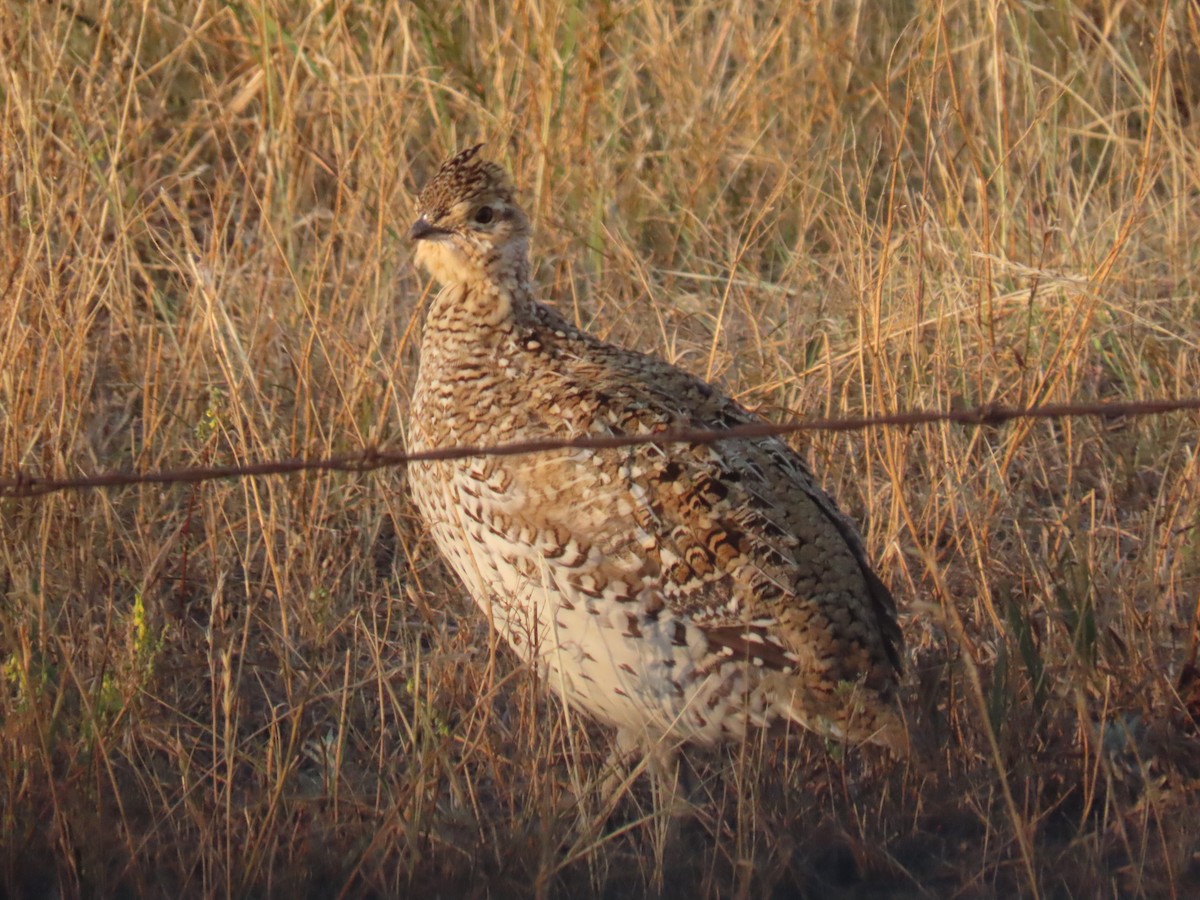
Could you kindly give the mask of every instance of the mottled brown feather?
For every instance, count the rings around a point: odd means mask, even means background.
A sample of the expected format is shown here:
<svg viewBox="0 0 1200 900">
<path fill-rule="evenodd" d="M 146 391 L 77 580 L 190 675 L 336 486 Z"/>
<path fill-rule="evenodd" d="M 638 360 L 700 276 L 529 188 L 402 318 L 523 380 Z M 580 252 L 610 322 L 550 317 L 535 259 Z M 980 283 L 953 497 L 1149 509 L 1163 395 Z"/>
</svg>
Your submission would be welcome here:
<svg viewBox="0 0 1200 900">
<path fill-rule="evenodd" d="M 410 476 L 416 502 L 441 551 L 518 653 L 542 666 L 565 700 L 648 741 L 674 737 L 706 742 L 742 737 L 751 729 L 790 720 L 831 736 L 903 748 L 907 741 L 895 698 L 903 644 L 892 597 L 870 566 L 860 535 L 792 449 L 777 438 L 698 445 L 640 446 L 415 464 Z M 720 391 L 662 360 L 605 343 L 575 328 L 532 296 L 527 257 L 528 223 L 501 168 L 479 160 L 476 146 L 449 159 L 418 198 L 418 260 L 443 284 L 427 315 L 410 431 L 412 449 L 599 434 L 645 434 L 683 427 L 718 428 L 759 420 Z"/>
</svg>

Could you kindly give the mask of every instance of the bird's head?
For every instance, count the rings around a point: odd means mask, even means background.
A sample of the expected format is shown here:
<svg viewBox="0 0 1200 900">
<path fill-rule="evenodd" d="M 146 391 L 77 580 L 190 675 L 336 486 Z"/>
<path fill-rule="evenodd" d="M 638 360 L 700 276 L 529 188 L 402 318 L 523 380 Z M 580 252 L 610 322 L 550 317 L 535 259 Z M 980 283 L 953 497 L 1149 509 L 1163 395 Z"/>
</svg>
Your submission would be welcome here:
<svg viewBox="0 0 1200 900">
<path fill-rule="evenodd" d="M 513 278 L 522 283 L 526 277 L 529 228 L 528 218 L 516 202 L 513 189 L 504 170 L 499 165 L 476 158 L 482 145 L 476 145 L 454 155 L 445 161 L 417 198 L 418 218 L 410 230 L 408 237 L 417 244 L 415 260 L 444 286 L 486 280 L 504 282 Z"/>
</svg>

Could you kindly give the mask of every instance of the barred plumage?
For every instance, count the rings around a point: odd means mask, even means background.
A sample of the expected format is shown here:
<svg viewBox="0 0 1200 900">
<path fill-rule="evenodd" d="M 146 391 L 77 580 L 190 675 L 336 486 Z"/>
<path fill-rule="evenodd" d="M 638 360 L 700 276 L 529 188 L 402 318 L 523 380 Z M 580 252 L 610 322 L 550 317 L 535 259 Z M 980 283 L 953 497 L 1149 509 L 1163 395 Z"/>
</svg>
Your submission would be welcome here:
<svg viewBox="0 0 1200 900">
<path fill-rule="evenodd" d="M 542 667 L 548 683 L 573 706 L 617 727 L 623 743 L 719 742 L 743 737 L 752 730 L 792 721 L 827 736 L 903 748 L 908 743 L 895 698 L 902 642 L 892 598 L 870 567 L 858 532 L 783 440 L 768 438 L 703 444 L 583 450 L 414 464 L 409 475 L 417 506 L 440 550 L 493 624 L 519 654 Z M 609 345 L 575 328 L 534 298 L 527 257 L 529 224 L 502 169 L 478 158 L 478 145 L 449 158 L 421 193 L 411 237 L 417 244 L 416 260 L 442 284 L 427 313 L 410 426 L 410 449 L 600 434 L 642 434 L 683 427 L 720 428 L 757 419 L 709 384 L 657 358 Z"/>
</svg>

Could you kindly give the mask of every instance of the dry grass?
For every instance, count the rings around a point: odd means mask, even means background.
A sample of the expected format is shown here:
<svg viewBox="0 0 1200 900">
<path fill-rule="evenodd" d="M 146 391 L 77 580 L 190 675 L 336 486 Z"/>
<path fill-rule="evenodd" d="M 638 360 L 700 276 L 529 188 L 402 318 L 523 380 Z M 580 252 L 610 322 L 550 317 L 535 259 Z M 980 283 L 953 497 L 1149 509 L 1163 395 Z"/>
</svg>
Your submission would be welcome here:
<svg viewBox="0 0 1200 900">
<path fill-rule="evenodd" d="M 798 4 L 787 14 L 743 2 L 478 5 L 387 2 L 68 4 L 0 0 L 0 472 L 51 475 L 326 454 L 377 444 L 401 446 L 423 290 L 404 241 L 415 189 L 443 153 L 481 137 L 516 174 L 537 224 L 538 282 L 587 327 L 709 373 L 770 415 L 1191 394 L 1200 382 L 1200 61 L 1195 8 L 1098 0 L 1085 4 Z M 1194 652 L 1200 566 L 1197 416 L 1020 424 L 998 429 L 939 427 L 816 437 L 808 447 L 827 485 L 867 526 L 868 545 L 902 604 L 910 658 L 908 714 L 933 749 L 923 767 L 806 740 L 696 755 L 710 797 L 696 822 L 669 829 L 639 782 L 611 815 L 596 795 L 609 736 L 562 711 L 488 634 L 416 524 L 400 472 L 323 474 L 0 500 L 0 895 L 473 895 L 638 894 L 1183 896 L 1200 885 L 1197 735 L 1178 685 Z"/>
</svg>

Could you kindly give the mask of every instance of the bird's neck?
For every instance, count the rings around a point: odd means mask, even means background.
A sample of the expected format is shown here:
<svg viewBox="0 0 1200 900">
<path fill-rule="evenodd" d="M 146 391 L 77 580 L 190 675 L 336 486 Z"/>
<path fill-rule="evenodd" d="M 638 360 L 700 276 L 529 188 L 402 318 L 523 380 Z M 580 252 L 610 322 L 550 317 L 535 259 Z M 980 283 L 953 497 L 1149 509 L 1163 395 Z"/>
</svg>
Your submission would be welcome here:
<svg viewBox="0 0 1200 900">
<path fill-rule="evenodd" d="M 448 336 L 460 335 L 466 337 L 484 331 L 511 331 L 514 324 L 535 303 L 527 277 L 500 280 L 484 277 L 476 279 L 446 284 L 433 300 L 426 316 L 426 332 Z"/>
</svg>

